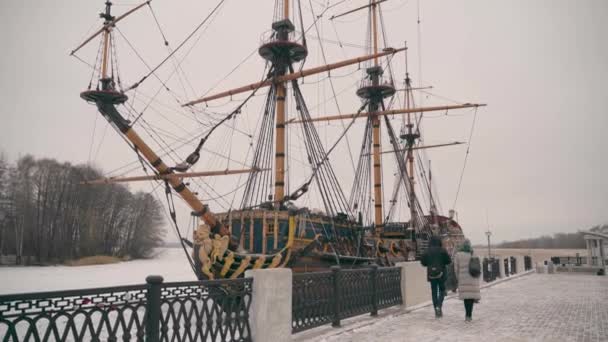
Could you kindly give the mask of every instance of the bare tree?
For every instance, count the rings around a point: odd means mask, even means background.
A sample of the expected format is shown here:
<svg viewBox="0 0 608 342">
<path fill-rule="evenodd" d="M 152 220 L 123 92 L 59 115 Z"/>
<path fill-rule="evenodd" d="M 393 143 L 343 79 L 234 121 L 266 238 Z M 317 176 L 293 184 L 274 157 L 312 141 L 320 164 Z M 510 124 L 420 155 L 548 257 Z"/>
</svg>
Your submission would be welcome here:
<svg viewBox="0 0 608 342">
<path fill-rule="evenodd" d="M 11 166 L 0 158 L 0 196 L 4 196 L 14 203 L 15 208 L 14 219 L 8 224 L 2 225 L 0 232 L 0 247 L 2 252 L 13 253 L 17 256 L 17 262 L 21 264 L 23 256 L 34 256 L 37 263 L 60 262 L 69 259 L 99 254 L 117 256 L 146 257 L 150 255 L 154 248 L 162 244 L 163 232 L 162 228 L 163 220 L 159 203 L 149 194 L 141 192 L 133 194 L 123 185 L 115 185 L 85 186 L 80 184 L 81 180 L 101 177 L 101 172 L 89 166 L 73 166 L 68 163 L 60 163 L 51 159 L 36 160 L 29 155 L 17 160 L 16 166 Z M 9 239 L 15 243 L 9 245 L 3 241 Z"/>
</svg>

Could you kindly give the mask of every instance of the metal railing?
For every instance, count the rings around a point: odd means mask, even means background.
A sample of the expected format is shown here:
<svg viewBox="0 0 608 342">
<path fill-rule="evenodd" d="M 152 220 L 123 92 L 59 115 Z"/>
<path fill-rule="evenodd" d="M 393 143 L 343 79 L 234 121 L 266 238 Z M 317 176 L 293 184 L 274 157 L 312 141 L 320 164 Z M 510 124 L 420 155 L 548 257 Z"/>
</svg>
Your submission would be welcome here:
<svg viewBox="0 0 608 342">
<path fill-rule="evenodd" d="M 0 341 L 9 341 L 193 341 L 251 341 L 248 311 L 251 301 L 252 279 L 225 280 L 196 282 L 162 283 L 162 277 L 151 276 L 146 279 L 147 284 L 142 285 L 7 295 L 0 296 Z"/>
<path fill-rule="evenodd" d="M 555 257 L 551 257 L 551 260 L 554 264 L 559 265 L 575 265 L 579 266 L 583 265 L 587 265 L 588 263 L 587 257 L 579 256 L 553 256 Z M 592 257 L 591 261 L 591 265 L 597 265 L 597 257 Z"/>
<path fill-rule="evenodd" d="M 401 295 L 401 271 L 399 267 L 378 268 L 376 265 L 366 269 L 356 269 L 342 270 L 337 265 L 328 272 L 321 272 L 294 274 L 293 279 L 292 314 L 292 332 L 298 332 L 331 323 L 335 327 L 340 326 L 340 320 L 363 314 L 369 313 L 373 316 L 377 315 L 378 310 L 403 303 Z"/>
<path fill-rule="evenodd" d="M 483 278 L 485 282 L 490 282 L 495 281 L 499 276 L 500 278 L 499 264 L 500 260 L 496 258 L 484 258 L 482 268 L 483 266 Z"/>
<path fill-rule="evenodd" d="M 531 256 L 524 256 L 524 270 L 527 271 L 532 269 L 532 260 Z"/>
</svg>

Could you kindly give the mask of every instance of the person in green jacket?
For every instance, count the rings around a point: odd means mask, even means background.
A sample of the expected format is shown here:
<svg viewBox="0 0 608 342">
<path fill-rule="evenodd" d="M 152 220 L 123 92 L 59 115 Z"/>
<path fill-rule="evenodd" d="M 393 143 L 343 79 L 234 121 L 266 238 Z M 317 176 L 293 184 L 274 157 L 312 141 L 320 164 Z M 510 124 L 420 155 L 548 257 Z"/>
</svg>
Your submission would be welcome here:
<svg viewBox="0 0 608 342">
<path fill-rule="evenodd" d="M 458 284 L 458 289 L 459 299 L 464 301 L 465 311 L 465 321 L 469 323 L 472 319 L 473 305 L 481 299 L 480 292 L 480 277 L 473 277 L 469 271 L 469 263 L 473 253 L 470 241 L 467 239 L 463 243 L 455 257 L 454 263 L 455 265 L 455 272 Z"/>
</svg>

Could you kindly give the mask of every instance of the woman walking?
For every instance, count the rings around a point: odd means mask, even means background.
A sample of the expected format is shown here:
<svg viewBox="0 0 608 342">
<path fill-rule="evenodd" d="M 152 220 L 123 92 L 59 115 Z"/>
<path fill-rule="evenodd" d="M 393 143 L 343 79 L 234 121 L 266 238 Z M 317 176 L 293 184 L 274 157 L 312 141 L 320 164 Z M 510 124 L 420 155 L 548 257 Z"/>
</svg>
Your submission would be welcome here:
<svg viewBox="0 0 608 342">
<path fill-rule="evenodd" d="M 459 299 L 463 300 L 464 302 L 466 316 L 465 317 L 465 321 L 470 322 L 472 319 L 473 304 L 481 299 L 480 292 L 480 277 L 473 277 L 470 273 L 470 269 L 469 265 L 473 252 L 470 241 L 467 239 L 463 243 L 455 257 L 455 272 L 458 283 L 458 287 Z"/>
</svg>

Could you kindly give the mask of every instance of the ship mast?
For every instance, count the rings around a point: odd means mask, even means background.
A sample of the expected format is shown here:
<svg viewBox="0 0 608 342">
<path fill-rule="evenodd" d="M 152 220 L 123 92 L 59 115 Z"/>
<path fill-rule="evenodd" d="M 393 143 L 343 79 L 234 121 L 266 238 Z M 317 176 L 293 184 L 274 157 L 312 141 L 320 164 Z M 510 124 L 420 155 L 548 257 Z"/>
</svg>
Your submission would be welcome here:
<svg viewBox="0 0 608 342">
<path fill-rule="evenodd" d="M 112 27 L 108 24 L 114 19 L 111 15 L 111 8 L 112 4 L 109 0 L 105 2 L 106 6 L 105 13 L 101 15 L 105 19 L 104 26 L 105 28 L 103 34 L 103 52 L 101 70 L 101 76 L 102 82 L 107 79 L 107 68 L 109 52 L 109 43 Z"/>
<path fill-rule="evenodd" d="M 285 115 L 286 86 L 284 82 L 277 82 L 276 87 L 276 118 L 275 127 L 276 131 L 275 142 L 275 180 L 274 193 L 275 207 L 279 208 L 281 204 L 280 200 L 284 199 L 285 189 Z M 289 0 L 284 0 L 284 15 L 283 20 L 272 25 L 278 37 L 278 41 L 289 41 L 289 34 L 295 29 L 289 18 Z M 283 76 L 287 72 L 287 68 L 292 62 L 290 57 L 283 61 L 274 54 L 273 63 L 276 68 L 275 76 Z"/>
<path fill-rule="evenodd" d="M 381 78 L 383 73 L 383 69 L 379 64 L 378 57 L 373 58 L 373 66 L 366 69 L 367 76 L 362 85 L 357 91 L 357 95 L 363 99 L 368 101 L 368 117 L 371 121 L 372 129 L 372 148 L 374 196 L 374 214 L 375 234 L 380 235 L 383 230 L 383 223 L 384 219 L 383 214 L 382 177 L 381 142 L 381 133 L 380 116 L 376 114 L 383 105 L 383 99 L 392 96 L 395 92 L 395 88 L 390 84 L 381 84 Z M 372 54 L 378 55 L 378 21 L 379 1 L 370 0 L 369 6 L 371 19 L 370 24 L 372 50 Z"/>
<path fill-rule="evenodd" d="M 414 184 L 415 184 L 414 161 L 413 151 L 416 140 L 421 136 L 413 131 L 414 125 L 411 116 L 411 112 L 407 113 L 406 133 L 401 135 L 401 139 L 406 140 L 406 157 L 408 168 L 408 173 L 409 191 L 408 195 L 410 206 L 410 228 L 415 229 L 416 222 L 415 219 L 417 216 L 416 211 L 416 207 L 414 204 L 416 200 L 416 196 Z M 405 86 L 405 109 L 407 110 L 411 109 L 411 101 L 412 91 L 411 80 L 409 76 L 407 53 L 407 49 L 405 52 L 405 65 L 406 69 Z"/>
<path fill-rule="evenodd" d="M 372 123 L 373 127 L 373 151 L 374 183 L 375 222 L 376 234 L 379 234 L 382 230 L 383 223 L 382 190 L 382 174 L 380 151 L 381 147 L 380 140 L 380 118 L 374 114 Z M 374 54 L 376 54 L 378 50 L 377 13 L 377 4 L 373 4 L 371 8 L 372 12 L 373 44 Z M 382 68 L 378 64 L 378 59 L 377 56 L 374 60 L 374 68 L 372 72 L 368 71 L 374 86 L 379 86 L 379 77 L 382 72 Z M 378 111 L 379 105 L 383 98 L 374 96 L 371 99 L 369 106 L 369 112 L 373 112 Z"/>
<path fill-rule="evenodd" d="M 129 97 L 115 88 L 114 75 L 107 72 L 111 53 L 112 28 L 116 22 L 140 8 L 149 3 L 149 0 L 117 18 L 113 17 L 111 13 L 112 2 L 108 0 L 105 4 L 105 12 L 99 15 L 104 19 L 104 26 L 72 51 L 72 55 L 102 32 L 103 46 L 101 61 L 101 72 L 99 81 L 102 86 L 84 91 L 80 94 L 81 98 L 96 105 L 100 113 L 121 132 L 128 141 L 132 144 L 134 149 L 161 175 L 168 185 L 180 195 L 193 211 L 193 215 L 200 216 L 215 232 L 219 232 L 220 222 L 183 182 L 181 177 L 172 177 L 175 173 L 152 149 L 136 132 L 129 121 L 122 116 L 115 106 L 125 103 Z"/>
<path fill-rule="evenodd" d="M 395 54 L 404 50 L 387 48 L 378 53 L 377 39 L 372 53 L 363 56 L 304 70 L 294 71 L 293 64 L 303 60 L 309 55 L 304 38 L 301 43 L 293 38 L 295 28 L 290 19 L 290 0 L 281 0 L 275 10 L 275 21 L 272 25 L 272 35 L 260 47 L 258 51 L 261 57 L 267 61 L 270 66 L 270 71 L 264 80 L 187 102 L 182 106 L 190 106 L 245 92 L 255 91 L 263 87 L 269 87 L 266 109 L 262 122 L 263 127 L 272 117 L 273 131 L 262 129 L 270 139 L 258 141 L 254 158 L 254 167 L 265 169 L 273 167 L 274 192 L 269 199 L 275 209 L 280 209 L 286 199 L 294 199 L 285 191 L 286 171 L 286 132 L 287 116 L 286 99 L 288 82 L 292 85 L 296 108 L 299 115 L 298 121 L 303 123 L 302 129 L 310 164 L 315 170 L 314 175 L 323 175 L 314 178 L 319 187 L 330 190 L 321 192 L 327 212 L 332 214 L 347 213 L 349 209 L 332 169 L 327 165 L 324 151 L 317 134 L 297 82 L 300 78 L 372 60 L 375 67 L 369 69 L 378 70 L 378 58 Z M 246 208 L 266 201 L 261 197 L 270 186 L 268 178 L 255 171 L 247 182 L 242 208 Z M 375 85 L 360 89 L 362 98 L 368 96 L 377 97 L 375 93 L 384 89 L 380 84 L 380 75 L 375 80 Z M 377 100 L 372 108 L 374 113 L 381 108 Z M 274 144 L 274 158 L 268 160 L 266 156 L 271 157 L 270 148 Z M 377 156 L 380 154 L 378 133 Z M 381 198 L 381 189 L 378 190 L 379 198 Z M 394 87 L 389 89 L 394 93 Z M 382 212 L 380 207 L 380 217 Z"/>
</svg>

